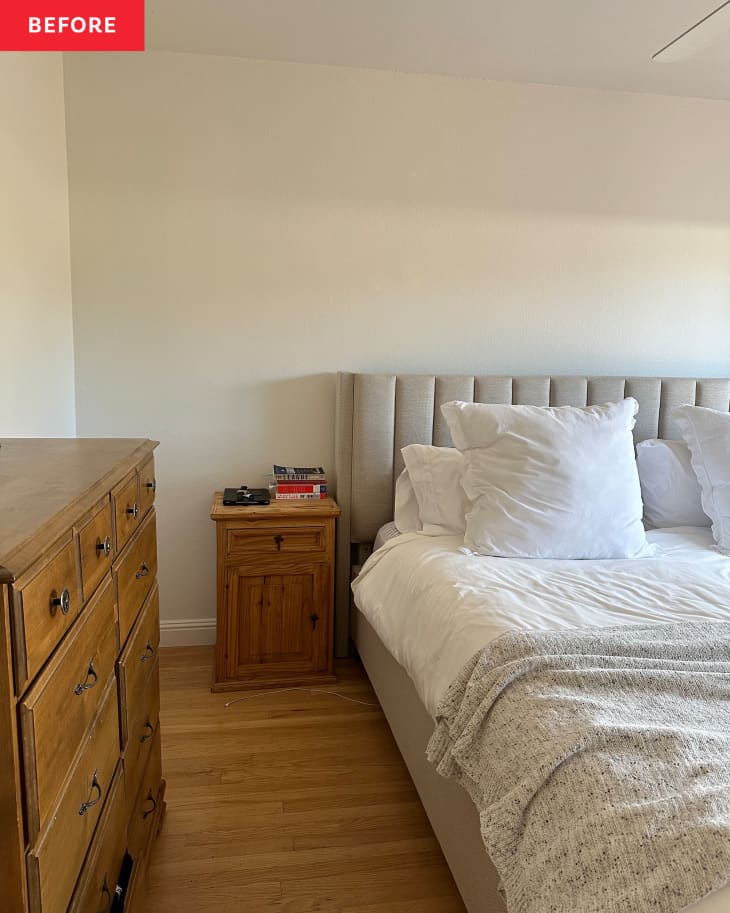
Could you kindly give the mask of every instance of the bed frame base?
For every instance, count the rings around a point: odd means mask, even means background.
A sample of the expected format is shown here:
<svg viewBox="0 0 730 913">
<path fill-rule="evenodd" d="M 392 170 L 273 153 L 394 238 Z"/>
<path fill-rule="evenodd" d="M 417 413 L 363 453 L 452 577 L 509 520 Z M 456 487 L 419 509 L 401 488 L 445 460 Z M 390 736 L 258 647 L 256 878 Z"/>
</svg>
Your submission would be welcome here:
<svg viewBox="0 0 730 913">
<path fill-rule="evenodd" d="M 442 778 L 426 760 L 426 746 L 434 728 L 433 720 L 423 706 L 408 675 L 386 649 L 365 617 L 354 606 L 351 613 L 351 630 L 358 652 L 381 705 L 463 900 L 468 913 L 507 913 L 497 887 L 498 876 L 482 842 L 477 810 L 467 793 L 454 782 Z"/>
</svg>

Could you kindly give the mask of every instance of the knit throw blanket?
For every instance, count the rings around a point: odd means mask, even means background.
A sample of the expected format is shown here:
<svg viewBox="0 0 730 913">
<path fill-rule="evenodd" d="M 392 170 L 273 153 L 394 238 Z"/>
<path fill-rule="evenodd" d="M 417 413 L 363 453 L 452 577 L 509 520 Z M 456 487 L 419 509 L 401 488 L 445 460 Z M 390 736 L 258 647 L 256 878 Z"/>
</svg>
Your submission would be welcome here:
<svg viewBox="0 0 730 913">
<path fill-rule="evenodd" d="M 455 779 L 468 790 L 478 809 L 484 843 L 497 869 L 509 913 L 674 913 L 730 881 L 730 622 L 699 622 L 506 634 L 478 653 L 466 666 L 442 700 L 427 756 L 443 776 Z"/>
</svg>

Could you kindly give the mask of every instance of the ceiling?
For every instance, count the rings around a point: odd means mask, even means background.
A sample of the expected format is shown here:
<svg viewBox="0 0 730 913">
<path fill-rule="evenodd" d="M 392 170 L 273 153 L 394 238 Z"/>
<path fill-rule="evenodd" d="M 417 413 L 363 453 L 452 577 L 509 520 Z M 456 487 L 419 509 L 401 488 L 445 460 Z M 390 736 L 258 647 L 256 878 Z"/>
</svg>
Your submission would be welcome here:
<svg viewBox="0 0 730 913">
<path fill-rule="evenodd" d="M 479 78 L 730 100 L 730 31 L 720 35 L 693 58 L 672 63 L 651 62 L 652 55 L 719 5 L 720 0 L 548 0 L 257 0 L 147 0 L 147 48 L 152 49 Z"/>
</svg>

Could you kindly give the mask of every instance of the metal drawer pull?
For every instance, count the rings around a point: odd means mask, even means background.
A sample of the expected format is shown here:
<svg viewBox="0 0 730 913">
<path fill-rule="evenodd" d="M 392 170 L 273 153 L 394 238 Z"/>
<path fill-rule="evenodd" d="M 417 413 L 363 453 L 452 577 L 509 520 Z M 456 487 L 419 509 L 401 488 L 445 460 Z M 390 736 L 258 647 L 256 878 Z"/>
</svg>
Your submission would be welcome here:
<svg viewBox="0 0 730 913">
<path fill-rule="evenodd" d="M 148 639 L 146 646 L 145 651 L 140 657 L 140 662 L 144 662 L 148 660 L 154 656 L 155 651 Z"/>
<path fill-rule="evenodd" d="M 156 478 L 149 482 L 146 483 L 146 487 L 151 490 L 152 494 L 156 492 Z"/>
<path fill-rule="evenodd" d="M 95 805 L 101 800 L 103 793 L 102 789 L 97 778 L 98 770 L 95 770 L 93 776 L 91 787 L 91 792 L 98 791 L 96 798 L 85 800 L 80 807 L 79 812 L 81 816 L 85 815 L 89 808 L 93 807 Z"/>
<path fill-rule="evenodd" d="M 278 552 L 279 550 L 280 552 L 282 544 L 284 541 L 284 537 L 280 535 L 275 535 L 274 537 L 274 541 L 276 544 Z"/>
<path fill-rule="evenodd" d="M 154 736 L 155 730 L 154 726 L 148 721 L 145 722 L 143 729 L 150 731 L 145 733 L 140 739 L 140 743 L 142 744 Z"/>
<path fill-rule="evenodd" d="M 133 503 L 132 507 L 126 507 L 126 513 L 131 516 L 135 519 L 139 516 L 139 507 L 137 503 Z"/>
<path fill-rule="evenodd" d="M 156 799 L 153 797 L 152 790 L 150 790 L 144 802 L 152 802 L 152 808 L 144 812 L 143 813 L 143 820 L 147 818 L 151 814 L 155 811 L 157 804 Z"/>
<path fill-rule="evenodd" d="M 149 575 L 150 569 L 146 562 L 143 561 L 141 565 L 139 570 L 136 572 L 135 577 L 136 579 L 140 579 Z"/>
<path fill-rule="evenodd" d="M 61 593 L 60 596 L 51 598 L 51 607 L 60 606 L 61 613 L 66 616 L 70 610 L 70 594 L 68 589 L 64 588 Z"/>
<path fill-rule="evenodd" d="M 103 908 L 99 910 L 99 913 L 110 913 L 112 903 L 113 895 L 108 886 L 106 876 L 105 876 L 101 890 L 101 894 L 105 895 L 109 898 Z"/>
<path fill-rule="evenodd" d="M 98 675 L 94 668 L 93 659 L 89 664 L 86 678 L 83 683 L 78 683 L 74 689 L 74 695 L 80 695 L 94 687 L 98 681 Z M 91 676 L 91 681 L 88 680 Z"/>
<path fill-rule="evenodd" d="M 101 540 L 97 541 L 96 548 L 97 553 L 102 552 L 105 557 L 109 557 L 111 553 L 111 541 L 109 536 L 107 535 L 102 542 Z"/>
</svg>

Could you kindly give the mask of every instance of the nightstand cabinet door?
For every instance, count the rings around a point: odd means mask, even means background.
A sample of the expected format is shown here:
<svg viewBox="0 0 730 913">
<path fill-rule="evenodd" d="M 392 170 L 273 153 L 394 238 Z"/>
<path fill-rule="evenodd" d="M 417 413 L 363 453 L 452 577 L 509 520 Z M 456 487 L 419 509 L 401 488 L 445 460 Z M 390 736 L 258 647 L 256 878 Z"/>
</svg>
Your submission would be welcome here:
<svg viewBox="0 0 730 913">
<path fill-rule="evenodd" d="M 324 671 L 328 668 L 330 566 L 324 563 L 309 563 L 281 562 L 275 566 L 253 569 L 249 567 L 233 567 L 228 570 L 227 581 L 228 622 L 227 655 L 227 679 L 271 678 L 272 674 L 292 675 Z"/>
</svg>

